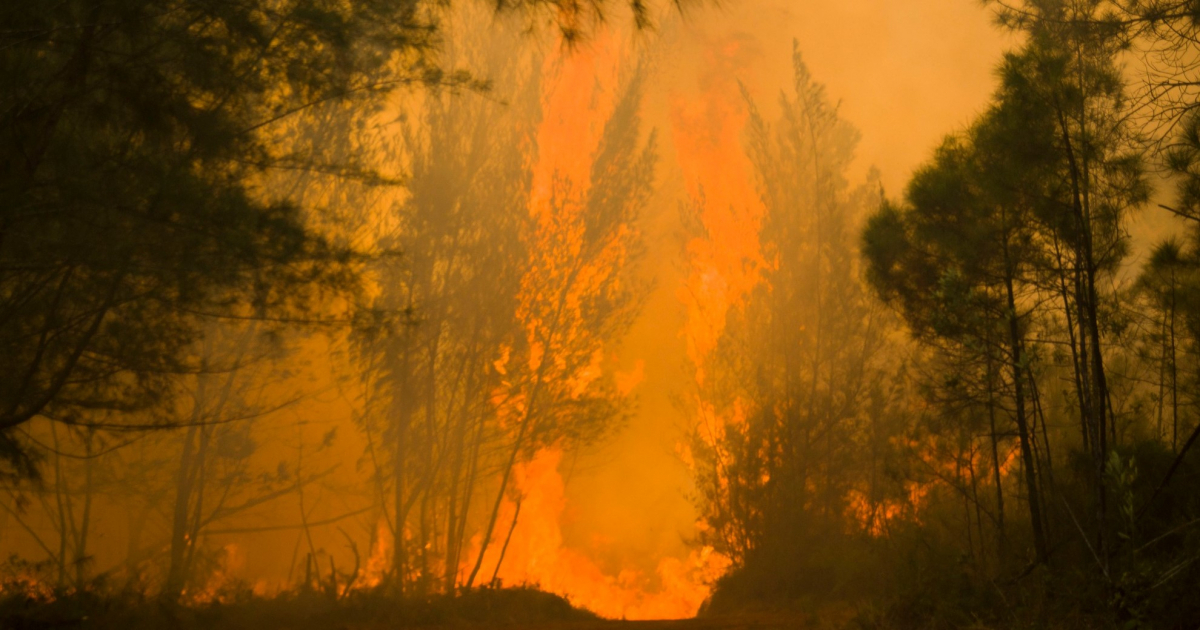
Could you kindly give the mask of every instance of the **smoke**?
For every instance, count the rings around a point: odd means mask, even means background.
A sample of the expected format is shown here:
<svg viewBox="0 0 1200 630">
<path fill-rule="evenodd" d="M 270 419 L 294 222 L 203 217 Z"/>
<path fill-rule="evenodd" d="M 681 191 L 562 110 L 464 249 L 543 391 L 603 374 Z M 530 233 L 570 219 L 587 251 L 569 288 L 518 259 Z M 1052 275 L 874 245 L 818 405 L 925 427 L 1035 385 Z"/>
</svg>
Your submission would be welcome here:
<svg viewBox="0 0 1200 630">
<path fill-rule="evenodd" d="M 634 408 L 617 431 L 579 449 L 544 443 L 515 468 L 512 490 L 481 484 L 480 496 L 505 495 L 477 584 L 490 580 L 503 545 L 509 546 L 497 576 L 504 584 L 537 583 L 611 617 L 676 617 L 694 614 L 726 562 L 695 543 L 700 528 L 686 438 L 696 421 L 688 403 L 725 322 L 725 314 L 755 287 L 766 264 L 757 240 L 763 208 L 743 143 L 750 96 L 772 120 L 778 94 L 791 82 L 794 40 L 815 77 L 841 105 L 840 115 L 863 133 L 851 176 L 860 182 L 871 167 L 879 169 L 884 186 L 893 194 L 944 135 L 979 112 L 993 88 L 992 66 L 1011 40 L 991 25 L 988 12 L 968 0 L 793 2 L 777 0 L 690 9 L 683 15 L 665 14 L 657 31 L 634 33 L 616 17 L 590 40 L 568 50 L 537 36 L 511 37 L 507 50 L 524 60 L 545 57 L 496 74 L 493 94 L 411 95 L 370 118 L 376 132 L 345 150 L 372 155 L 388 174 L 413 170 L 412 143 L 427 140 L 419 133 L 406 138 L 399 128 L 424 124 L 411 113 L 437 98 L 463 99 L 445 110 L 468 106 L 508 122 L 499 112 L 528 106 L 519 91 L 529 84 L 541 90 L 535 143 L 519 151 L 532 174 L 525 206 L 486 209 L 522 213 L 548 226 L 569 220 L 553 213 L 585 202 L 605 123 L 619 107 L 619 94 L 640 62 L 638 144 L 658 133 L 655 188 L 631 228 L 642 236 L 637 274 L 651 287 L 625 336 L 602 345 L 572 377 L 585 390 L 602 371 Z M 392 536 L 408 541 L 418 533 L 390 521 L 376 473 L 385 457 L 382 434 L 364 431 L 371 386 L 359 374 L 345 334 L 290 333 L 287 363 L 272 373 L 250 372 L 265 392 L 253 431 L 236 437 L 256 449 L 252 465 L 236 458 L 237 443 L 215 428 L 212 438 L 231 481 L 259 484 L 241 496 L 210 487 L 196 518 L 206 521 L 207 579 L 192 589 L 197 596 L 214 597 L 224 581 L 243 580 L 264 593 L 318 575 L 361 567 L 360 586 L 380 583 L 392 561 Z M 173 474 L 185 437 L 177 432 L 159 432 L 114 456 L 142 463 L 114 480 L 96 500 L 97 521 L 89 562 L 96 572 L 147 569 L 161 558 Z M 471 184 L 464 180 L 415 190 L 315 187 L 310 202 L 354 216 L 336 227 L 347 239 L 366 239 L 405 225 L 387 212 L 420 196 L 454 192 L 437 188 Z M 4 551 L 52 546 L 52 532 L 70 529 L 49 493 L 38 491 L 29 509 L 16 507 L 0 515 Z M 459 572 L 468 572 L 482 544 L 484 514 L 472 512 Z M 512 348 L 492 348 L 479 363 L 504 365 Z M 564 207 L 552 202 L 563 179 L 573 184 Z M 64 476 L 82 477 L 86 462 L 69 461 Z M 482 21 L 469 36 L 514 25 Z M 504 65 L 493 59 L 466 59 L 487 72 Z M 531 348 L 523 361 L 536 367 L 546 349 Z M 411 272 L 418 248 L 398 267 L 397 278 Z M 41 425 L 29 428 L 35 438 L 58 440 Z M 330 127 L 326 134 L 353 134 L 353 129 Z M 13 491 L 8 506 L 29 501 Z M 621 245 L 611 256 L 634 258 Z"/>
<path fill-rule="evenodd" d="M 656 281 L 654 291 L 619 351 L 622 366 L 637 366 L 644 377 L 634 390 L 639 407 L 626 428 L 613 439 L 560 464 L 567 476 L 562 526 L 564 546 L 590 555 L 613 577 L 631 569 L 653 577 L 664 558 L 687 561 L 699 526 L 685 440 L 695 421 L 684 402 L 695 388 L 695 372 L 723 328 L 724 312 L 754 286 L 762 264 L 756 228 L 762 209 L 742 144 L 747 113 L 742 88 L 773 118 L 779 93 L 790 83 L 792 45 L 795 40 L 814 77 L 840 105 L 840 115 L 863 133 L 850 175 L 860 181 L 873 166 L 887 189 L 895 192 L 946 133 L 966 123 L 983 108 L 993 88 L 993 67 L 1012 39 L 991 25 L 989 13 L 974 3 L 936 1 L 909 3 L 863 0 L 852 2 L 757 2 L 695 11 L 669 23 L 647 41 L 656 63 L 643 101 L 648 125 L 670 132 L 660 164 L 659 188 L 642 224 L 648 248 L 646 264 Z M 679 205 L 702 204 L 703 226 L 686 225 Z"/>
</svg>

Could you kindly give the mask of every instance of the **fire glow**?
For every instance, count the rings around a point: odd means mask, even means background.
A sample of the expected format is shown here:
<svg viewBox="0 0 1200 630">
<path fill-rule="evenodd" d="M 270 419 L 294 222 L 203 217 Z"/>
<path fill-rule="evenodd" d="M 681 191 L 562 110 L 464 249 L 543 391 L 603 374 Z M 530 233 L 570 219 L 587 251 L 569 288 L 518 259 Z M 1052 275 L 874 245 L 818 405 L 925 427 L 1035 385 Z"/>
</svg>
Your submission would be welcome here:
<svg viewBox="0 0 1200 630">
<path fill-rule="evenodd" d="M 497 585 L 530 584 L 566 596 L 572 603 L 613 619 L 680 618 L 693 616 L 710 593 L 710 585 L 726 568 L 725 560 L 707 548 L 693 550 L 687 558 L 662 558 L 653 576 L 628 567 L 615 575 L 607 574 L 587 552 L 566 546 L 561 527 L 568 504 L 561 470 L 563 449 L 553 446 L 539 450 L 531 460 L 516 465 L 513 482 L 497 516 L 498 527 L 487 547 L 482 564 L 486 573 L 479 582 Z M 541 331 L 547 324 L 538 303 L 548 288 L 561 280 L 562 264 L 580 257 L 582 223 L 578 217 L 591 185 L 592 171 L 607 119 L 612 115 L 627 49 L 613 33 L 603 32 L 582 49 L 551 54 L 543 66 L 542 120 L 537 130 L 529 213 L 533 221 L 537 255 L 523 282 L 523 300 L 519 315 L 526 323 L 531 351 L 531 371 L 539 370 L 552 336 Z M 605 270 L 626 255 L 620 240 L 607 244 L 595 263 L 573 273 L 575 282 L 585 290 L 600 290 L 600 283 L 618 281 Z M 596 351 L 590 364 L 569 377 L 571 391 L 579 395 L 603 369 L 603 352 Z M 641 362 L 629 373 L 615 374 L 620 395 L 631 395 L 643 377 Z M 578 289 L 569 289 L 563 310 L 568 321 L 576 303 L 571 296 Z M 475 558 L 482 544 L 481 534 L 474 536 L 468 558 Z M 496 401 L 518 401 L 520 397 L 499 395 Z M 464 564 L 460 569 L 464 574 L 472 569 Z M 621 226 L 623 234 L 635 227 Z"/>
<path fill-rule="evenodd" d="M 520 465 L 515 473 L 517 498 L 504 503 L 500 520 L 507 523 L 519 516 L 505 550 L 503 540 L 490 547 L 483 566 L 495 567 L 503 548 L 505 557 L 495 578 L 503 585 L 535 585 L 542 589 L 564 595 L 573 603 L 608 618 L 641 619 L 673 619 L 693 616 L 710 593 L 710 585 L 727 567 L 726 562 L 709 548 L 695 550 L 686 559 L 668 558 L 661 560 L 654 576 L 647 576 L 636 570 L 626 569 L 615 575 L 606 574 L 586 552 L 570 548 L 564 544 L 561 523 L 567 507 L 563 480 L 559 470 L 563 455 L 561 449 L 549 448 L 541 451 L 529 462 Z M 478 548 L 479 542 L 477 537 L 473 547 Z"/>
</svg>

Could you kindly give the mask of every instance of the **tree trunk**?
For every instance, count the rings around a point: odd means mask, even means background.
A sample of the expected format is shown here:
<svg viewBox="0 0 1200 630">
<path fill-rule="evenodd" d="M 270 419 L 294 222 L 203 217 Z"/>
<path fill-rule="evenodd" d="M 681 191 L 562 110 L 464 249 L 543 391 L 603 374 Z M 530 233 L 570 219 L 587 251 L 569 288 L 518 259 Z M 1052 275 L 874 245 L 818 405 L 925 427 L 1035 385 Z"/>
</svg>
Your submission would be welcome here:
<svg viewBox="0 0 1200 630">
<path fill-rule="evenodd" d="M 1005 525 L 1005 513 L 1001 466 L 999 455 L 994 395 L 995 382 L 991 354 L 987 355 L 988 407 L 991 449 L 996 496 L 997 510 L 997 519 L 996 523 L 998 532 L 997 543 L 998 559 L 1002 562 L 1008 555 L 1007 535 Z"/>
<path fill-rule="evenodd" d="M 1043 527 L 1042 508 L 1037 479 L 1037 471 L 1032 449 L 1032 436 L 1029 430 L 1025 406 L 1024 379 L 1022 362 L 1023 358 L 1023 340 L 1018 319 L 1013 282 L 1013 272 L 1006 235 L 1004 246 L 1006 273 L 1005 282 L 1010 353 L 1010 363 L 1014 388 L 1015 416 L 1027 490 L 1031 524 L 1033 532 L 1036 559 L 1037 563 L 1045 563 L 1048 557 L 1048 549 Z"/>
</svg>

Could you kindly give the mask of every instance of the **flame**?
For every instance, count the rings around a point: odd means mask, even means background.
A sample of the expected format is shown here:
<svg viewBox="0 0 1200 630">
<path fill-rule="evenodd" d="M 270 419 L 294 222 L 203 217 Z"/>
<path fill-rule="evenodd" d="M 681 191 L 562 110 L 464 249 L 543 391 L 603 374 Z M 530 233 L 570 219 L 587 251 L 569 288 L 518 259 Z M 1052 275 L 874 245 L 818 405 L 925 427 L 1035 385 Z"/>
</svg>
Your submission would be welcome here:
<svg viewBox="0 0 1200 630">
<path fill-rule="evenodd" d="M 195 604 L 218 602 L 224 603 L 230 600 L 233 595 L 227 587 L 236 583 L 236 575 L 244 570 L 246 562 L 246 557 L 244 549 L 235 543 L 228 543 L 222 547 L 219 553 L 219 560 L 217 568 L 208 576 L 203 585 L 197 588 L 184 589 L 181 595 L 182 600 Z M 266 595 L 265 583 L 260 582 L 252 585 L 251 590 L 257 595 Z"/>
<path fill-rule="evenodd" d="M 11 576 L 6 576 L 0 582 L 0 595 L 18 594 L 32 601 L 45 602 L 51 602 L 57 599 L 59 591 L 47 579 L 41 579 L 32 570 Z"/>
<path fill-rule="evenodd" d="M 684 331 L 688 355 L 696 369 L 697 382 L 704 383 L 704 363 L 724 329 L 727 310 L 743 301 L 760 280 L 764 263 L 758 235 L 765 208 L 755 189 L 752 166 L 742 147 L 742 134 L 750 113 L 740 93 L 739 77 L 745 77 L 759 53 L 753 42 L 736 34 L 710 44 L 704 54 L 705 70 L 699 78 L 700 98 L 678 95 L 672 98 L 671 115 L 677 159 L 706 234 L 692 238 L 686 245 L 691 270 L 678 294 L 688 313 Z"/>
<path fill-rule="evenodd" d="M 623 59 L 621 46 L 610 31 L 605 30 L 597 34 L 596 39 L 580 50 L 549 55 L 543 65 L 542 119 L 536 134 L 537 153 L 531 185 L 530 212 L 539 222 L 539 232 L 564 219 L 573 219 L 589 189 L 592 158 L 600 142 L 607 118 L 615 104 L 617 78 Z M 561 183 L 570 186 L 568 199 L 562 200 Z"/>
<path fill-rule="evenodd" d="M 905 500 L 886 498 L 879 500 L 873 500 L 865 492 L 855 489 L 848 493 L 846 513 L 851 519 L 852 524 L 873 538 L 883 538 L 889 534 L 891 524 L 903 520 L 909 520 L 920 523 L 920 511 L 933 484 L 929 483 L 910 483 L 905 484 L 908 494 Z"/>
<path fill-rule="evenodd" d="M 378 522 L 371 544 L 371 549 L 365 567 L 353 586 L 368 589 L 378 586 L 385 578 L 390 569 L 392 553 L 391 545 L 392 537 L 385 519 L 381 517 Z"/>
<path fill-rule="evenodd" d="M 500 522 L 511 523 L 516 515 L 517 523 L 505 550 L 504 541 L 509 535 L 506 527 L 485 555 L 484 566 L 494 570 L 502 551 L 505 556 L 496 577 L 504 585 L 531 584 L 566 597 L 573 603 L 609 618 L 640 619 L 684 618 L 693 616 L 710 593 L 710 584 L 728 568 L 728 560 L 710 547 L 695 550 L 685 559 L 667 558 L 660 562 L 654 576 L 626 568 L 615 575 L 606 574 L 586 552 L 565 546 L 560 525 L 567 506 L 564 483 L 559 471 L 563 451 L 557 447 L 540 450 L 535 457 L 515 470 L 516 496 L 502 507 Z M 472 542 L 477 551 L 480 542 L 478 536 Z"/>
<path fill-rule="evenodd" d="M 528 237 L 531 256 L 522 281 L 517 316 L 525 325 L 529 348 L 528 367 L 531 374 L 541 372 L 548 352 L 559 363 L 548 368 L 563 370 L 557 349 L 586 347 L 591 341 L 582 325 L 581 300 L 616 280 L 612 272 L 620 266 L 626 253 L 624 246 L 630 227 L 602 245 L 599 252 L 583 252 L 585 226 L 582 218 L 591 184 L 592 160 L 600 144 L 606 122 L 615 105 L 617 80 L 622 61 L 621 47 L 606 30 L 584 50 L 547 56 L 543 69 L 542 119 L 536 133 L 536 148 L 528 209 L 534 224 Z M 598 375 L 601 354 L 586 371 L 566 376 L 577 395 Z"/>
<path fill-rule="evenodd" d="M 642 359 L 638 359 L 632 369 L 627 372 L 618 372 L 615 376 L 616 385 L 618 392 L 621 396 L 628 396 L 642 383 L 645 378 L 645 361 Z"/>
<path fill-rule="evenodd" d="M 749 119 L 748 105 L 741 94 L 746 79 L 760 54 L 757 45 L 747 34 L 729 36 L 709 42 L 703 53 L 703 69 L 698 79 L 699 95 L 677 95 L 672 98 L 670 112 L 676 153 L 687 190 L 703 230 L 686 243 L 689 272 L 677 294 L 687 313 L 683 333 L 697 386 L 705 385 L 705 363 L 724 331 L 728 311 L 742 304 L 761 279 L 768 263 L 764 259 L 759 238 L 760 228 L 766 209 L 755 188 L 753 168 L 742 146 L 742 134 Z M 746 421 L 746 401 L 734 400 L 729 409 L 719 409 L 698 395 L 693 397 L 694 424 L 699 437 L 712 449 L 720 451 L 727 427 L 743 427 Z M 728 491 L 728 481 L 721 470 L 717 470 L 717 491 Z M 694 468 L 694 459 L 686 444 L 676 448 Z"/>
<path fill-rule="evenodd" d="M 903 486 L 905 494 L 902 498 L 872 499 L 867 492 L 857 489 L 851 490 L 847 496 L 846 515 L 851 518 L 853 526 L 876 538 L 887 537 L 891 523 L 903 520 L 919 524 L 923 522 L 923 511 L 930 501 L 933 490 L 948 483 L 945 479 L 951 479 L 964 475 L 964 471 L 974 469 L 976 475 L 991 476 L 986 472 L 993 464 L 985 449 L 974 449 L 968 454 L 940 450 L 937 440 L 923 442 L 910 438 L 902 441 L 909 451 L 929 469 L 938 471 L 940 476 L 926 481 L 906 481 Z M 1000 474 L 1004 480 L 1017 473 L 1016 468 L 1021 464 L 1019 443 L 1012 443 L 1000 452 Z"/>
<path fill-rule="evenodd" d="M 754 169 L 743 146 L 742 135 L 751 116 L 744 93 L 750 91 L 746 85 L 761 53 L 752 35 L 740 33 L 709 41 L 703 52 L 703 68 L 697 83 L 698 93 L 673 96 L 670 109 L 676 155 L 694 211 L 702 230 L 686 243 L 689 272 L 677 294 L 688 314 L 683 332 L 697 387 L 705 387 L 705 364 L 724 332 L 728 312 L 742 305 L 774 263 L 763 256 L 759 234 L 766 209 L 755 187 Z M 895 499 L 874 499 L 859 489 L 848 494 L 846 513 L 853 523 L 872 536 L 886 536 L 889 524 L 898 519 L 917 520 L 934 483 L 906 483 L 906 496 Z M 720 408 L 697 394 L 692 401 L 693 423 L 699 438 L 720 457 L 727 430 L 745 430 L 750 402 L 736 398 Z M 720 494 L 729 492 L 729 479 L 718 465 L 712 490 Z M 693 470 L 696 464 L 688 445 L 676 447 L 682 458 Z M 758 481 L 765 485 L 768 479 L 765 472 Z"/>
<path fill-rule="evenodd" d="M 526 367 L 531 374 L 543 374 L 561 396 L 577 398 L 586 394 L 605 373 L 605 341 L 594 337 L 585 325 L 580 300 L 593 293 L 611 289 L 618 281 L 634 226 L 619 226 L 613 234 L 585 251 L 583 214 L 591 184 L 593 158 L 602 140 L 605 126 L 617 103 L 619 74 L 627 49 L 610 31 L 602 31 L 583 49 L 549 56 L 543 68 L 542 120 L 536 133 L 537 154 L 533 159 L 529 213 L 532 220 L 529 269 L 523 278 L 517 316 L 524 323 L 529 350 Z M 558 446 L 540 449 L 531 460 L 517 464 L 513 472 L 514 483 L 502 505 L 493 539 L 488 541 L 480 583 L 535 584 L 608 618 L 677 618 L 693 616 L 709 594 L 709 583 L 724 571 L 727 561 L 710 549 L 695 550 L 687 559 L 669 558 L 662 561 L 653 575 L 627 568 L 611 574 L 601 568 L 589 550 L 573 548 L 565 543 L 560 523 L 568 507 L 559 466 L 564 452 Z M 508 383 L 492 397 L 503 427 L 511 432 L 517 424 L 513 419 L 525 413 L 530 395 Z M 645 376 L 641 362 L 630 373 L 614 374 L 618 393 L 628 395 Z M 477 533 L 459 571 L 470 571 L 466 558 L 476 558 L 484 542 Z M 579 364 L 568 365 L 562 355 L 565 349 L 588 356 Z M 508 349 L 496 366 L 499 372 L 511 369 Z"/>
</svg>

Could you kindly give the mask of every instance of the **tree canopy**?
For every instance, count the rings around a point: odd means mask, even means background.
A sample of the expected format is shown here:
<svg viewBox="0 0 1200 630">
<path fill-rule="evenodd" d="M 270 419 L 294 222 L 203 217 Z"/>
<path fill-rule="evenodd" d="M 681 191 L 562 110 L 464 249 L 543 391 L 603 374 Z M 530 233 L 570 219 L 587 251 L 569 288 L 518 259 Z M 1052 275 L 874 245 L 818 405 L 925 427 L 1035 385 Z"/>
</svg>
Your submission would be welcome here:
<svg viewBox="0 0 1200 630">
<path fill-rule="evenodd" d="M 7 375 L 0 387 L 0 454 L 6 475 L 34 476 L 35 461 L 13 430 L 36 416 L 85 426 L 136 427 L 168 425 L 175 377 L 203 370 L 192 349 L 208 320 L 235 318 L 306 320 L 350 317 L 325 311 L 333 296 L 353 303 L 362 253 L 311 227 L 314 210 L 295 195 L 266 185 L 273 173 L 307 170 L 381 185 L 394 182 L 322 147 L 285 134 L 284 123 L 318 109 L 354 102 L 369 112 L 387 92 L 410 85 L 481 88 L 487 82 L 439 62 L 440 10 L 436 4 L 404 0 L 244 2 L 199 0 L 75 0 L 55 3 L 15 3 L 0 10 L 0 209 L 0 369 Z M 536 1 L 498 4 L 501 9 L 545 16 L 574 37 L 604 17 L 603 5 Z M 634 3 L 639 24 L 648 23 L 644 4 Z"/>
</svg>

